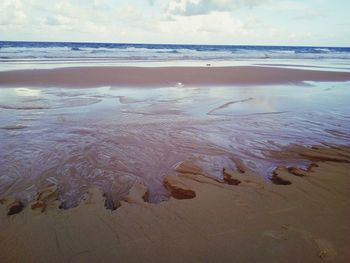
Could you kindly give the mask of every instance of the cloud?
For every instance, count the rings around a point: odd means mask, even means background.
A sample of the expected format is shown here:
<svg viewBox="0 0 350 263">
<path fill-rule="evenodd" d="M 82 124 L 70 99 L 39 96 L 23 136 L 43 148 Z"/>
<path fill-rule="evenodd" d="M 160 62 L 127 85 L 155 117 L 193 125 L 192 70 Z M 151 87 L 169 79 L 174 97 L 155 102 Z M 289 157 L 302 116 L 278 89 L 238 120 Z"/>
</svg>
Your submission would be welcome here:
<svg viewBox="0 0 350 263">
<path fill-rule="evenodd" d="M 156 0 L 146 0 L 149 4 L 153 6 L 155 4 Z"/>
<path fill-rule="evenodd" d="M 300 20 L 309 20 L 319 18 L 324 18 L 325 16 L 325 15 L 318 11 L 310 9 L 308 9 L 301 13 L 296 16 L 295 15 L 295 19 Z"/>
<path fill-rule="evenodd" d="M 59 20 L 55 17 L 47 17 L 45 22 L 47 23 L 45 24 L 52 26 L 56 26 L 61 24 Z"/>
<path fill-rule="evenodd" d="M 251 18 L 241 19 L 234 18 L 230 13 L 216 11 L 209 14 L 190 16 L 174 16 L 173 20 L 162 21 L 158 26 L 161 34 L 165 40 L 165 42 L 172 43 L 189 43 L 198 44 L 202 43 L 219 44 L 238 44 L 246 43 L 257 37 L 257 33 L 253 29 L 255 21 Z M 177 31 L 177 35 L 173 33 Z M 243 41 L 239 39 L 245 39 Z"/>
<path fill-rule="evenodd" d="M 24 6 L 21 0 L 2 0 L 0 3 L 0 26 L 13 26 L 24 25 L 27 19 L 27 16 L 24 10 Z"/>
<path fill-rule="evenodd" d="M 309 44 L 330 45 L 329 43 L 341 43 L 348 45 L 350 38 L 348 28 L 348 14 L 349 1 L 342 0 L 174 0 L 53 0 L 49 2 L 40 0 L 0 0 L 0 35 L 3 40 L 40 40 L 63 41 L 93 41 L 116 42 L 164 43 L 251 44 Z M 348 4 L 344 7 L 340 2 Z M 312 35 L 307 34 L 312 31 Z"/>
<path fill-rule="evenodd" d="M 179 15 L 188 16 L 208 14 L 218 11 L 221 12 L 229 12 L 235 9 L 242 7 L 252 7 L 269 2 L 271 0 L 171 0 L 168 5 L 167 12 L 174 15 Z"/>
</svg>

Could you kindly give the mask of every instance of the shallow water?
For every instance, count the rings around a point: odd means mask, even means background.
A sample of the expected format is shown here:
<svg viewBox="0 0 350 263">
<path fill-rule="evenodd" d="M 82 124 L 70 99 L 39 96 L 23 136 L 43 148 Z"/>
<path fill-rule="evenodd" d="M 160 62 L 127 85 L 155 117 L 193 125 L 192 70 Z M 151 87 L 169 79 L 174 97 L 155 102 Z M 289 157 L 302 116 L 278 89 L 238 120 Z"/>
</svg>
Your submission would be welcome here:
<svg viewBox="0 0 350 263">
<path fill-rule="evenodd" d="M 350 144 L 350 83 L 307 83 L 303 86 L 209 87 L 194 88 L 183 86 L 148 89 L 103 87 L 88 89 L 41 88 L 30 87 L 0 88 L 0 196 L 14 195 L 24 201 L 29 201 L 39 189 L 50 184 L 57 184 L 60 190 L 60 198 L 65 208 L 75 206 L 90 186 L 99 186 L 109 198 L 113 195 L 124 196 L 135 179 L 144 182 L 149 189 L 151 202 L 158 202 L 167 198 L 168 194 L 162 186 L 162 177 L 172 172 L 179 163 L 190 158 L 200 165 L 208 175 L 221 178 L 223 166 L 235 169 L 235 160 L 241 160 L 248 167 L 267 179 L 276 165 L 306 165 L 308 161 L 296 159 L 279 160 L 266 154 L 269 149 L 278 150 L 291 143 L 310 145 L 325 143 Z"/>
</svg>

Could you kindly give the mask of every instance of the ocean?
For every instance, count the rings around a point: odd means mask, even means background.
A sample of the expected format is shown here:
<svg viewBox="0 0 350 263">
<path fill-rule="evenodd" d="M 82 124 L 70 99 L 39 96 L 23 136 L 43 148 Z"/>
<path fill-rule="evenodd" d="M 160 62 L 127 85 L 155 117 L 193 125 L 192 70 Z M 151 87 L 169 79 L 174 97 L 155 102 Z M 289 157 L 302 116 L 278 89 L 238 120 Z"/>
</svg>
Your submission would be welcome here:
<svg viewBox="0 0 350 263">
<path fill-rule="evenodd" d="M 115 43 L 88 43 L 66 42 L 32 42 L 0 41 L 0 70 L 40 67 L 41 68 L 54 67 L 62 65 L 72 65 L 76 66 L 83 65 L 140 65 L 144 66 L 165 65 L 192 65 L 196 66 L 201 65 L 211 64 L 219 66 L 227 66 L 265 63 L 268 64 L 279 64 L 312 66 L 333 68 L 337 70 L 350 70 L 350 47 L 323 47 L 301 46 L 258 46 L 236 45 L 188 45 L 166 44 L 137 44 Z"/>
</svg>

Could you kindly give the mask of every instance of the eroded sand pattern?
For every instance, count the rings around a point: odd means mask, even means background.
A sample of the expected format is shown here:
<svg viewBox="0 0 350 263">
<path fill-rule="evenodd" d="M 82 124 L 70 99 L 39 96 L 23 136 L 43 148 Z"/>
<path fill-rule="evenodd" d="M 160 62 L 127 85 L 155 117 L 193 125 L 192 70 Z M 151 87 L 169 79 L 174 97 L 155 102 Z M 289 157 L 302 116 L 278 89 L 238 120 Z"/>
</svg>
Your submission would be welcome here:
<svg viewBox="0 0 350 263">
<path fill-rule="evenodd" d="M 134 182 L 117 210 L 113 213 L 104 208 L 105 198 L 100 190 L 94 187 L 87 191 L 78 207 L 62 211 L 57 187 L 53 186 L 41 190 L 26 208 L 12 198 L 1 199 L 0 251 L 4 262 L 30 262 L 113 262 L 117 261 L 134 262 L 143 262 L 148 259 L 154 262 L 236 262 L 348 262 L 350 256 L 348 248 L 350 234 L 349 223 L 349 187 L 350 151 L 349 147 L 320 147 L 306 148 L 298 146 L 292 146 L 279 151 L 271 152 L 271 155 L 303 156 L 313 162 L 308 169 L 303 170 L 298 167 L 278 167 L 274 172 L 281 180 L 288 181 L 290 185 L 278 185 L 270 183 L 249 169 L 237 171 L 224 168 L 222 172 L 224 180 L 209 178 L 200 166 L 188 161 L 180 164 L 176 170 L 163 178 L 163 184 L 173 196 L 167 201 L 156 205 L 147 202 L 148 189 L 142 182 Z M 303 171 L 303 176 L 294 174 L 293 170 Z M 9 214 L 14 216 L 6 216 L 6 209 Z"/>
</svg>

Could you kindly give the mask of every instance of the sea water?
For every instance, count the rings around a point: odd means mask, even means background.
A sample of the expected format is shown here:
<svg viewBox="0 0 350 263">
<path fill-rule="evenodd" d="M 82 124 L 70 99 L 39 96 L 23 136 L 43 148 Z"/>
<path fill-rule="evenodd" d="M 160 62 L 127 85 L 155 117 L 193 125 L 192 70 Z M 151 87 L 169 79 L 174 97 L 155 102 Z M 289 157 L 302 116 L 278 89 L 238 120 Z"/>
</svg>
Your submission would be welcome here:
<svg viewBox="0 0 350 263">
<path fill-rule="evenodd" d="M 222 167 L 236 169 L 233 159 L 242 161 L 245 166 L 268 180 L 274 168 L 279 165 L 296 165 L 304 167 L 309 163 L 301 158 L 274 159 L 267 153 L 272 150 L 278 151 L 291 144 L 307 145 L 331 144 L 350 145 L 350 83 L 320 83 L 308 82 L 301 86 L 291 85 L 259 86 L 201 87 L 180 86 L 157 88 L 124 88 L 102 87 L 77 89 L 48 87 L 44 88 L 30 87 L 0 88 L 0 196 L 15 196 L 25 202 L 31 200 L 41 188 L 53 184 L 59 186 L 61 203 L 67 208 L 77 205 L 86 191 L 91 187 L 97 186 L 111 197 L 112 185 L 119 184 L 121 194 L 127 193 L 130 182 L 141 181 L 149 188 L 150 201 L 156 203 L 166 199 L 168 195 L 162 184 L 163 176 L 173 173 L 177 165 L 183 161 L 190 159 L 203 168 L 206 174 L 215 178 L 222 178 Z"/>
<path fill-rule="evenodd" d="M 288 67 L 310 67 L 320 69 L 350 71 L 350 47 L 313 47 L 277 46 L 253 46 L 231 45 L 188 45 L 154 44 L 130 44 L 108 43 L 82 43 L 60 42 L 18 42 L 0 41 L 0 70 L 42 68 L 47 68 L 71 66 L 125 65 L 150 66 L 203 66 L 208 64 L 215 66 L 252 65 L 252 64 L 273 65 Z"/>
</svg>

